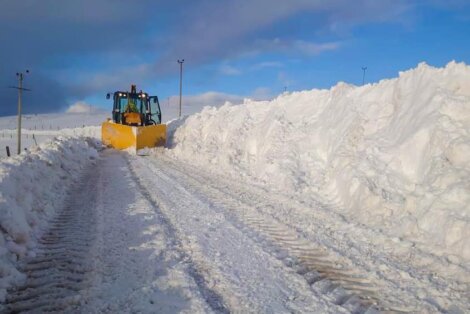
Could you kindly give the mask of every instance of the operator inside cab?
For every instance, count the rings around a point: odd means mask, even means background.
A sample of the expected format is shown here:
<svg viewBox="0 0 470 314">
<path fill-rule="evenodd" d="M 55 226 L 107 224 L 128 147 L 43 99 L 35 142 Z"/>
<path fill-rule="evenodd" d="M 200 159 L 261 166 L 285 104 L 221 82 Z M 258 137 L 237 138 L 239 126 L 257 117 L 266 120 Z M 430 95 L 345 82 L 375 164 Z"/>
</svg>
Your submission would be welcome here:
<svg viewBox="0 0 470 314">
<path fill-rule="evenodd" d="M 139 111 L 136 104 L 135 103 L 134 99 L 128 98 L 128 102 L 125 109 L 125 112 L 131 112 L 138 113 Z"/>
<path fill-rule="evenodd" d="M 123 115 L 124 117 L 124 124 L 131 125 L 141 125 L 141 116 L 139 112 L 139 110 L 135 102 L 135 100 L 130 97 L 129 96 L 128 101 Z"/>
</svg>

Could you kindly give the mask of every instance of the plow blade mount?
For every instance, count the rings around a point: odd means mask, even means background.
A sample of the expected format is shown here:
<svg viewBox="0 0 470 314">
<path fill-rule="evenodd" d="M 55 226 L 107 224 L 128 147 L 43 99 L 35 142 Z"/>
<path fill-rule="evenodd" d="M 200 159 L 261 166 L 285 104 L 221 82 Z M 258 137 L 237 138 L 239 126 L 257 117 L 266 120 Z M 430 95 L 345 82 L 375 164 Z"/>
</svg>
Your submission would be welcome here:
<svg viewBox="0 0 470 314">
<path fill-rule="evenodd" d="M 164 146 L 166 142 L 166 125 L 162 124 L 145 126 L 130 126 L 108 122 L 104 122 L 102 125 L 102 142 L 106 145 L 118 149 L 127 149 L 129 148 L 137 150 L 145 148 L 150 148 L 160 146 Z"/>
</svg>

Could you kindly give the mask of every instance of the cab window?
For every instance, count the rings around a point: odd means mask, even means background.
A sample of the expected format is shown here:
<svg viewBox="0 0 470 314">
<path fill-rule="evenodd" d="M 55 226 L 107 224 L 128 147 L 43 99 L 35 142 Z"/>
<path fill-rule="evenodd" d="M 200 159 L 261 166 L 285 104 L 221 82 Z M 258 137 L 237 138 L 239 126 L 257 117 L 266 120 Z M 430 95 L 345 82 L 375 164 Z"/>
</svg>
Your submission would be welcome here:
<svg viewBox="0 0 470 314">
<path fill-rule="evenodd" d="M 123 112 L 135 112 L 140 113 L 141 111 L 142 105 L 142 101 L 140 98 L 130 97 L 121 97 L 119 101 L 120 107 L 120 111 Z"/>
</svg>

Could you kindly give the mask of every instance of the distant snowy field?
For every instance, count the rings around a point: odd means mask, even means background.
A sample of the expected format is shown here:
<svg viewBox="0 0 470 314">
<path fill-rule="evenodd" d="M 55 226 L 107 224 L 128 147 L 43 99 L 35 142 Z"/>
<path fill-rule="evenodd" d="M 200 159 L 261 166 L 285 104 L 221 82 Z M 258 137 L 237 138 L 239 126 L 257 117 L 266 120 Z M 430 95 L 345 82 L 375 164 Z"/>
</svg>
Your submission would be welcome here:
<svg viewBox="0 0 470 314">
<path fill-rule="evenodd" d="M 172 156 L 212 170 L 238 176 L 244 176 L 291 194 L 297 199 L 312 198 L 321 200 L 347 219 L 382 231 L 398 242 L 414 246 L 468 268 L 470 260 L 470 69 L 466 64 L 451 62 L 444 68 L 435 68 L 422 63 L 417 68 L 400 73 L 398 77 L 359 87 L 340 83 L 328 90 L 316 90 L 286 93 L 271 101 L 249 101 L 237 106 L 227 104 L 219 108 L 207 107 L 201 112 L 188 117 L 184 122 L 176 121 L 170 125 L 169 148 L 168 153 Z"/>
<path fill-rule="evenodd" d="M 79 134 L 92 135 L 90 130 L 83 130 L 88 126 L 94 126 L 98 127 L 111 114 L 101 111 L 90 113 L 67 113 L 45 114 L 27 114 L 22 116 L 22 149 L 32 149 L 36 144 L 40 144 L 46 142 L 59 135 L 74 135 Z M 16 155 L 17 149 L 17 116 L 8 116 L 6 117 L 0 117 L 0 158 L 6 157 L 6 146 L 10 146 L 10 151 L 12 155 Z M 99 129 L 97 134 L 99 137 Z"/>
</svg>

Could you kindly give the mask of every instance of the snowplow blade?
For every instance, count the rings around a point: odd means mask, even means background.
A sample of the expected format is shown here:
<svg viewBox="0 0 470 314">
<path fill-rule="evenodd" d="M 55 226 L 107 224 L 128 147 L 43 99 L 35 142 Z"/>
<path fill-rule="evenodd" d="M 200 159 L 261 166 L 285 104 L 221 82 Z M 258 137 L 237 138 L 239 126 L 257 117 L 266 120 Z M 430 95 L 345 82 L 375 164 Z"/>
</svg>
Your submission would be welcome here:
<svg viewBox="0 0 470 314">
<path fill-rule="evenodd" d="M 162 124 L 145 126 L 130 126 L 118 124 L 110 122 L 104 122 L 102 125 L 102 142 L 107 146 L 122 150 L 131 148 L 137 150 L 145 148 L 151 148 L 159 146 L 164 146 L 166 142 L 166 125 Z"/>
</svg>

